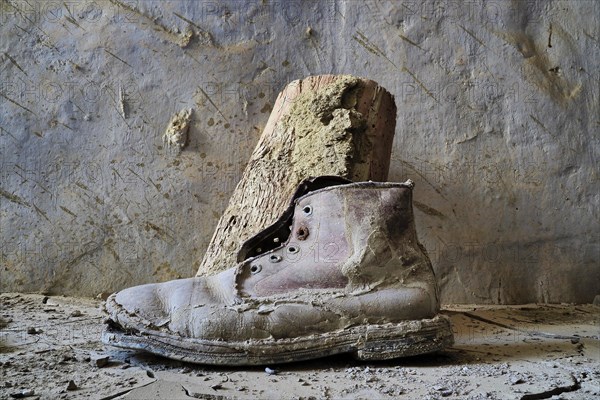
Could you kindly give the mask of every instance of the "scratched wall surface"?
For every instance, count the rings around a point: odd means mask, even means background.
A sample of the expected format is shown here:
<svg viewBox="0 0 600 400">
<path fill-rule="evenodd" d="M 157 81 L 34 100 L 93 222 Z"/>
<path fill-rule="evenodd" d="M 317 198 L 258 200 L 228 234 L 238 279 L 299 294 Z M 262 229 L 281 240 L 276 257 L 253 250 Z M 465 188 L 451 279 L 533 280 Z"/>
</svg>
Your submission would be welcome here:
<svg viewBox="0 0 600 400">
<path fill-rule="evenodd" d="M 193 276 L 219 217 L 266 122 L 277 92 L 292 80 L 315 74 L 349 73 L 374 79 L 394 94 L 399 112 L 389 180 L 414 179 L 418 231 L 432 258 L 445 302 L 589 302 L 600 292 L 598 211 L 599 95 L 600 2 L 592 1 L 315 1 L 52 1 L 0 0 L 0 93 L 0 290 L 92 295 L 136 284 Z M 160 140 L 173 114 L 190 107 L 193 111 L 187 147 L 183 151 L 167 146 Z"/>
</svg>

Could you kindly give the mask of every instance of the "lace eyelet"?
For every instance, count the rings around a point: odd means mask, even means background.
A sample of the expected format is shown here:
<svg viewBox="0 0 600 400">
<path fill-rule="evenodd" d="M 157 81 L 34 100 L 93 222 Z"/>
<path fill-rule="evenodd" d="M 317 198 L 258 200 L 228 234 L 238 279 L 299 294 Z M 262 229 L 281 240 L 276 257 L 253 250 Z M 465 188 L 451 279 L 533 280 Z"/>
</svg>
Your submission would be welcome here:
<svg viewBox="0 0 600 400">
<path fill-rule="evenodd" d="M 307 216 L 312 214 L 312 207 L 309 205 L 305 205 L 307 206 L 304 206 L 302 210 L 305 215 L 307 215 Z"/>
<path fill-rule="evenodd" d="M 301 241 L 306 240 L 306 239 L 309 235 L 309 232 L 308 227 L 304 226 L 306 225 L 302 225 L 298 227 L 296 231 L 296 238 Z"/>
<path fill-rule="evenodd" d="M 275 254 L 271 254 L 269 258 L 269 259 L 272 263 L 276 263 L 281 261 L 282 259 L 283 258 L 279 255 Z"/>
<path fill-rule="evenodd" d="M 298 253 L 299 251 L 299 247 L 297 246 L 292 245 L 292 246 L 287 247 L 287 251 L 292 254 Z"/>
<path fill-rule="evenodd" d="M 259 264 L 252 264 L 250 268 L 250 272 L 253 274 L 255 274 L 261 271 L 262 270 L 262 266 Z"/>
</svg>

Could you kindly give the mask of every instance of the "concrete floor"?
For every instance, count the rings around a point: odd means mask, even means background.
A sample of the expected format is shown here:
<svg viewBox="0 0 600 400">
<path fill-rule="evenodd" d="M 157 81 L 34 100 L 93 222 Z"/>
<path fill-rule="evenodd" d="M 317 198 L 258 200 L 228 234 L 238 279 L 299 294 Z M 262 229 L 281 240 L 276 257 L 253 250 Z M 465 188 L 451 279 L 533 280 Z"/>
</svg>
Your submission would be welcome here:
<svg viewBox="0 0 600 400">
<path fill-rule="evenodd" d="M 103 317 L 98 300 L 6 293 L 0 295 L 0 399 L 27 394 L 31 399 L 80 398 L 107 399 L 252 399 L 256 398 L 277 399 L 442 399 L 600 399 L 600 346 L 599 337 L 600 307 L 589 305 L 464 306 L 447 307 L 444 311 L 453 321 L 457 344 L 439 354 L 381 362 L 359 362 L 346 355 L 293 364 L 268 366 L 276 372 L 268 375 L 263 368 L 220 368 L 176 362 L 141 353 L 122 351 L 104 346 L 99 340 Z"/>
</svg>

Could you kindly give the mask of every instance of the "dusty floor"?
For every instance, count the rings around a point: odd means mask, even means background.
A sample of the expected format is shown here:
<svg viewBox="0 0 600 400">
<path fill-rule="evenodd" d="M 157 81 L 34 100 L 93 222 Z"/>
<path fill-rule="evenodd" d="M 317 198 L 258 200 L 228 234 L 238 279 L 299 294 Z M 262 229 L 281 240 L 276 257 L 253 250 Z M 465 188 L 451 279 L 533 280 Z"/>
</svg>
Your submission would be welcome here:
<svg viewBox="0 0 600 400">
<path fill-rule="evenodd" d="M 99 301 L 61 297 L 49 297 L 8 293 L 0 295 L 0 399 L 29 395 L 30 399 L 78 398 L 109 399 L 188 399 L 192 398 L 281 399 L 289 398 L 320 399 L 439 399 L 600 399 L 600 354 L 599 331 L 600 307 L 589 305 L 530 305 L 513 307 L 465 306 L 449 307 L 444 312 L 452 317 L 456 338 L 455 346 L 439 354 L 375 363 L 359 362 L 346 355 L 301 363 L 269 366 L 275 373 L 268 374 L 264 368 L 219 368 L 174 362 L 149 355 L 104 347 L 99 340 L 103 317 Z"/>
</svg>

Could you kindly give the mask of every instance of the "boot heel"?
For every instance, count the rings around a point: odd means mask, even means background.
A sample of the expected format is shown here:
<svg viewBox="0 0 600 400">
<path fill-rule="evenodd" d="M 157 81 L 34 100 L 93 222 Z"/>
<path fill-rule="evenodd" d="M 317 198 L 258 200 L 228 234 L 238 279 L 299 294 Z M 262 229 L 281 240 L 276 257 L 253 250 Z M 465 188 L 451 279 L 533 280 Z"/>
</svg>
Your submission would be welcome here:
<svg viewBox="0 0 600 400">
<path fill-rule="evenodd" d="M 364 335 L 353 356 L 360 360 L 383 360 L 416 355 L 437 351 L 450 346 L 454 343 L 453 333 L 449 319 L 439 314 L 436 318 L 412 321 L 405 321 L 395 324 L 373 325 L 368 326 Z"/>
</svg>

